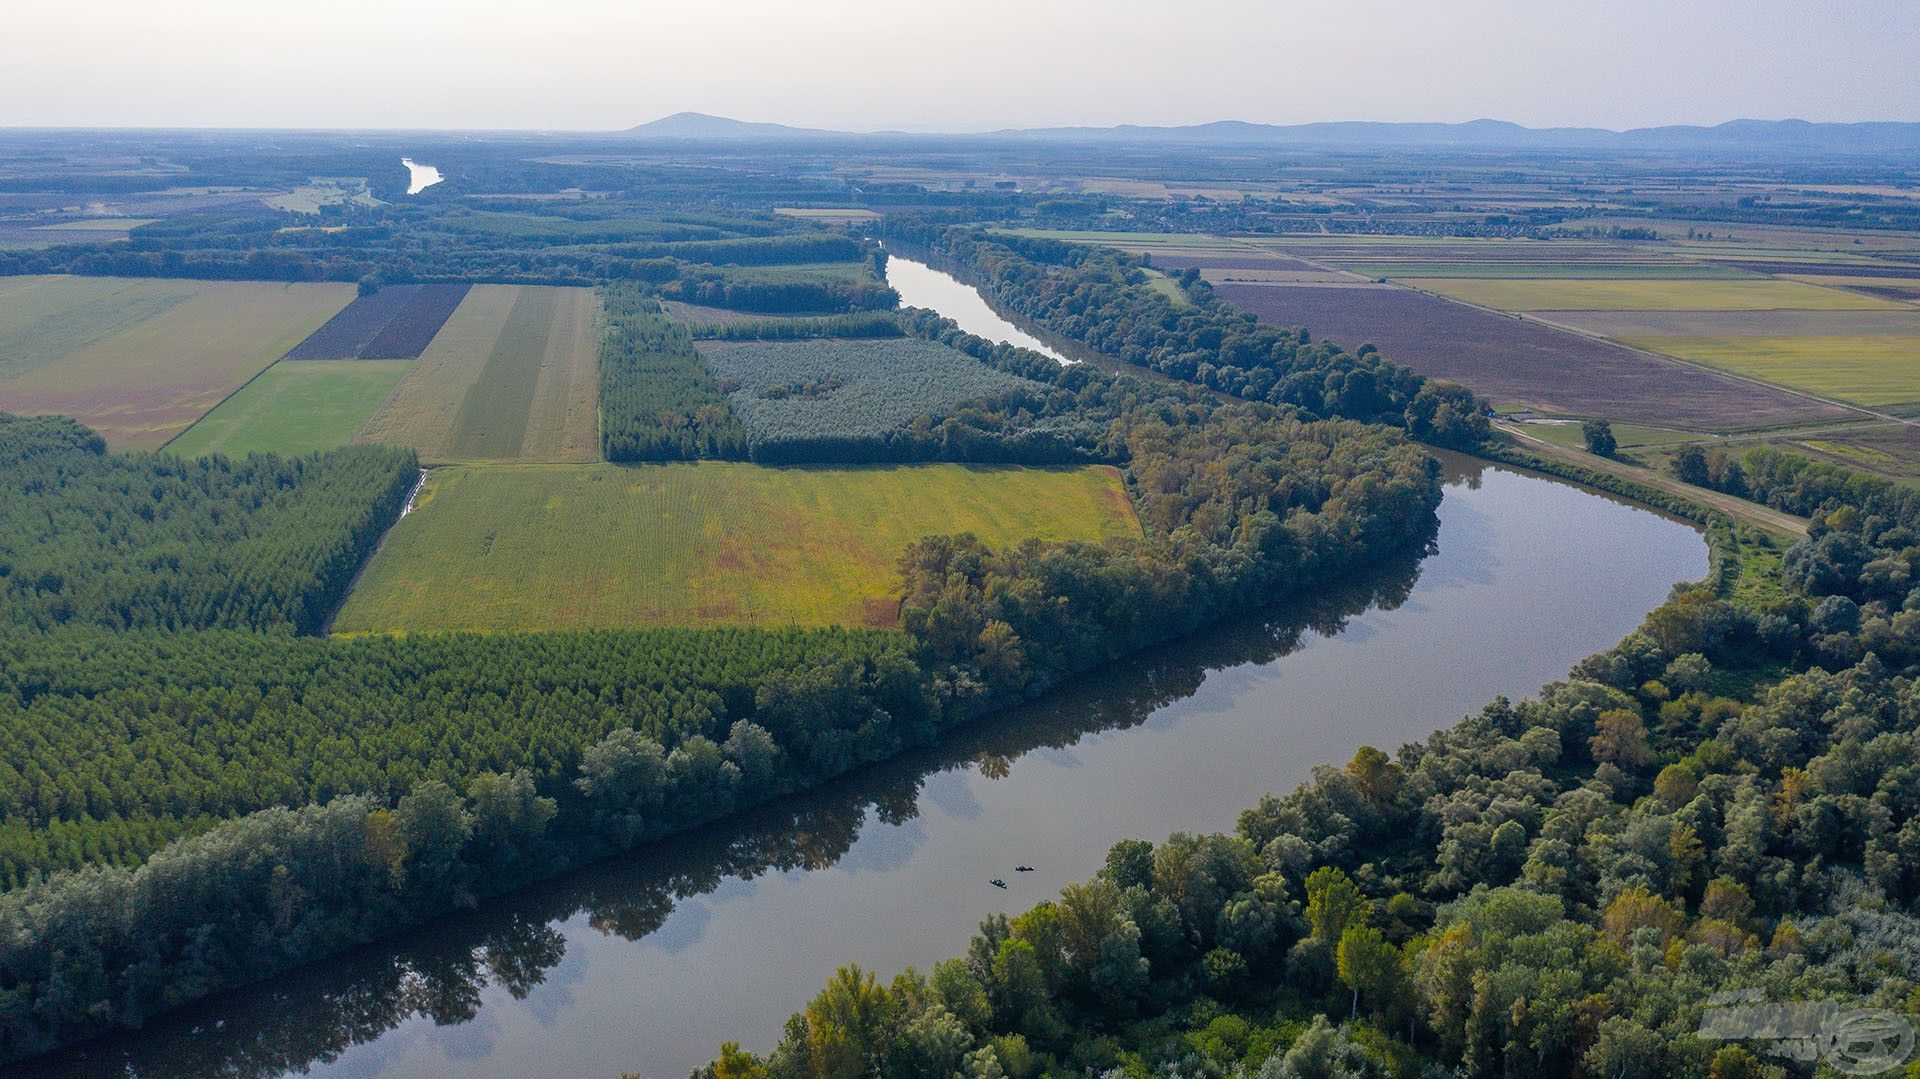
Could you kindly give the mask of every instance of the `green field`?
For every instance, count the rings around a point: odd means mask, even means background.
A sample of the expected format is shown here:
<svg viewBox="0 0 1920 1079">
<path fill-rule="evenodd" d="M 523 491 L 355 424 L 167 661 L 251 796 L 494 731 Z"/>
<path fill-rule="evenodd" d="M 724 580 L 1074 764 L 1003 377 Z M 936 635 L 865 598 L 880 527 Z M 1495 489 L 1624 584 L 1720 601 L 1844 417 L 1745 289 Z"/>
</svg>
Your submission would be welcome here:
<svg viewBox="0 0 1920 1079">
<path fill-rule="evenodd" d="M 1246 250 L 1247 245 L 1234 239 L 1198 233 L 1168 233 L 1089 230 L 1063 230 L 1028 228 L 1000 228 L 992 231 L 1025 237 L 1122 247 L 1215 248 L 1226 250 Z"/>
<path fill-rule="evenodd" d="M 1661 446 L 1700 440 L 1702 436 L 1697 432 L 1691 432 L 1613 422 L 1610 426 L 1620 449 Z M 1584 435 L 1581 423 L 1568 421 L 1560 423 L 1526 423 L 1518 428 L 1527 435 L 1571 449 L 1585 449 Z"/>
<path fill-rule="evenodd" d="M 80 231 L 125 232 L 141 226 L 152 224 L 159 219 L 151 218 L 97 218 L 69 221 L 33 227 L 37 231 Z"/>
<path fill-rule="evenodd" d="M 71 415 L 97 430 L 116 448 L 151 449 L 168 442 L 273 362 L 352 300 L 354 286 L 334 283 L 214 282 L 62 276 L 0 278 L 0 412 Z"/>
<path fill-rule="evenodd" d="M 1176 306 L 1181 307 L 1190 306 L 1191 302 L 1177 281 L 1166 274 L 1149 268 L 1146 272 L 1149 286 L 1164 296 Z"/>
<path fill-rule="evenodd" d="M 1627 338 L 1628 344 L 1859 405 L 1881 406 L 1920 401 L 1920 336 L 1690 336 Z"/>
<path fill-rule="evenodd" d="M 1759 276 L 1736 268 L 1709 264 L 1672 261 L 1665 263 L 1585 261 L 1550 262 L 1546 261 L 1502 261 L 1491 259 L 1485 262 L 1464 260 L 1423 262 L 1355 262 L 1339 260 L 1341 267 L 1364 276 L 1398 278 L 1628 280 L 1676 280 L 1713 279 L 1758 280 Z"/>
<path fill-rule="evenodd" d="M 734 462 L 642 466 L 505 464 L 432 471 L 415 509 L 392 530 L 336 619 L 335 632 L 510 630 L 717 624 L 892 625 L 896 619 L 897 560 L 910 543 L 925 535 L 970 531 L 997 545 L 1029 536 L 1097 541 L 1140 534 L 1118 473 L 1110 468 L 1047 469 L 949 465 L 773 469 Z"/>
<path fill-rule="evenodd" d="M 412 446 L 428 461 L 511 459 L 581 462 L 598 458 L 597 323 L 600 305 L 593 289 L 478 284 L 468 295 L 394 390 L 368 420 L 357 441 Z"/>
<path fill-rule="evenodd" d="M 1905 305 L 1869 296 L 1778 279 L 1736 280 L 1504 280 L 1465 278 L 1422 278 L 1420 288 L 1466 302 L 1507 311 L 1574 310 L 1902 310 Z"/>
<path fill-rule="evenodd" d="M 347 445 L 394 388 L 413 361 L 405 360 L 320 360 L 280 362 L 268 369 L 167 445 L 169 451 L 190 457 L 218 453 L 239 456 L 254 452 L 297 454 Z"/>
</svg>

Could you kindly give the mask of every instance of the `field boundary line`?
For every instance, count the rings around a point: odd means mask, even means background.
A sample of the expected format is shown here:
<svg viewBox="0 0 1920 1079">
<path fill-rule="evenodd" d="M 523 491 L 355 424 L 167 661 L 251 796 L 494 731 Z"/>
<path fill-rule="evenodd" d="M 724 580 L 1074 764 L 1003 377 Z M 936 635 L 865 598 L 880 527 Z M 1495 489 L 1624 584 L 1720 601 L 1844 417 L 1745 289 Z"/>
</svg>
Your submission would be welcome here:
<svg viewBox="0 0 1920 1079">
<path fill-rule="evenodd" d="M 152 451 L 156 453 L 164 452 L 174 443 L 191 431 L 218 409 L 236 396 L 248 386 L 284 361 L 284 356 L 274 359 L 235 388 L 210 407 L 191 423 L 174 434 Z"/>
<path fill-rule="evenodd" d="M 1804 390 L 1772 382 L 1711 365 L 1646 349 L 1523 312 L 1510 312 L 1458 299 L 1412 285 L 1389 281 L 1388 285 L 1501 317 L 1532 323 L 1547 329 L 1618 347 L 1646 357 L 1714 374 L 1888 422 L 1920 428 L 1920 420 L 1909 419 L 1882 412 L 1873 408 L 1827 397 Z"/>
</svg>

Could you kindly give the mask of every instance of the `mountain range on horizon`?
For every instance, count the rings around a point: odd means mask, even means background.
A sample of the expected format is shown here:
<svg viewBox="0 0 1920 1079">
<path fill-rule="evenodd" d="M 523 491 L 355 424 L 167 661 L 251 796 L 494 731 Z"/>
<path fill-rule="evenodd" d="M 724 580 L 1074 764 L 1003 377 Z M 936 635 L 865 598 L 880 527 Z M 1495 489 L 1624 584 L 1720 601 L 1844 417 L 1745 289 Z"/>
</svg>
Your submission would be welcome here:
<svg viewBox="0 0 1920 1079">
<path fill-rule="evenodd" d="M 1094 143 L 1169 143 L 1189 146 L 1230 145 L 1313 148 L 1506 149 L 1577 150 L 1712 150 L 1746 152 L 1816 152 L 1878 155 L 1920 152 L 1920 122 L 1880 121 L 1850 123 L 1739 119 L 1715 125 L 1671 125 L 1620 130 L 1580 127 L 1532 128 L 1505 121 L 1482 119 L 1459 123 L 1340 121 L 1279 125 L 1232 120 L 1177 126 L 1120 125 L 1008 129 L 976 133 L 853 132 L 744 121 L 695 112 L 681 112 L 630 129 L 625 134 L 641 138 L 698 141 L 802 141 L 842 139 L 952 139 Z"/>
</svg>

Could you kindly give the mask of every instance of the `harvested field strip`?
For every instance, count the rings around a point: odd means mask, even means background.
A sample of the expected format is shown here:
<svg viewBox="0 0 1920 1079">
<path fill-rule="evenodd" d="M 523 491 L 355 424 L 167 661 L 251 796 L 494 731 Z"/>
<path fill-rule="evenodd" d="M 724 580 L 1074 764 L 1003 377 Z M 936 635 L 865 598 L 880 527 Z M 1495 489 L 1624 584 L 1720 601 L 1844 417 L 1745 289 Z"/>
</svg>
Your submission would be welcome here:
<svg viewBox="0 0 1920 1079">
<path fill-rule="evenodd" d="M 1410 290 L 1388 286 L 1331 287 L 1267 285 L 1221 285 L 1216 294 L 1273 325 L 1309 328 L 1315 337 L 1353 348 L 1371 341 L 1389 358 L 1428 375 L 1460 382 L 1500 404 L 1516 404 L 1549 411 L 1652 425 L 1713 430 L 1764 427 L 1842 417 L 1844 410 L 1686 366 L 1540 324 L 1472 308 Z"/>
<path fill-rule="evenodd" d="M 897 618 L 897 563 L 908 544 L 925 535 L 969 531 L 998 546 L 1030 537 L 1097 541 L 1138 536 L 1139 528 L 1117 472 L 1111 468 L 1043 469 L 948 465 L 839 469 L 774 469 L 731 462 L 637 466 L 502 464 L 434 470 L 411 513 L 390 534 L 335 621 L 339 632 L 560 629 L 668 625 L 893 625 Z"/>
<path fill-rule="evenodd" d="M 357 297 L 351 304 L 287 353 L 287 360 L 347 359 L 410 359 L 418 357 L 462 300 L 469 288 L 466 284 L 390 285 L 372 294 Z"/>
<path fill-rule="evenodd" d="M 1359 262 L 1340 260 L 1339 264 L 1351 271 L 1373 277 L 1412 278 L 1632 280 L 1761 279 L 1756 275 L 1736 268 L 1702 263 L 1666 262 L 1650 263 L 1490 261 L 1400 262 Z"/>
<path fill-rule="evenodd" d="M 598 294 L 588 289 L 554 289 L 552 317 L 519 456 L 528 460 L 593 461 L 599 458 L 597 356 L 600 326 Z"/>
<path fill-rule="evenodd" d="M 396 285 L 383 288 L 373 294 L 359 296 L 326 323 L 288 352 L 284 358 L 290 360 L 357 359 L 363 350 L 410 300 L 416 287 Z"/>
<path fill-rule="evenodd" d="M 505 326 L 519 292 L 518 286 L 476 285 L 388 399 L 366 424 L 356 441 L 414 446 L 426 461 L 447 461 L 457 419 L 467 396 Z"/>
<path fill-rule="evenodd" d="M 1548 311 L 1531 313 L 1533 317 L 1617 339 L 1655 337 L 1704 336 L 1920 336 L 1920 309 L 1849 311 L 1632 311 L 1628 312 Z"/>
<path fill-rule="evenodd" d="M 389 321 L 358 355 L 364 359 L 412 359 L 420 355 L 463 300 L 470 287 L 465 284 L 431 284 L 421 286 L 406 306 Z"/>
<path fill-rule="evenodd" d="M 166 446 L 168 451 L 189 457 L 221 453 L 235 457 L 256 452 L 297 454 L 339 447 L 350 443 L 367 419 L 390 393 L 409 367 L 409 361 L 322 360 L 318 361 L 283 361 L 269 368 Z"/>
<path fill-rule="evenodd" d="M 1851 403 L 1874 407 L 1920 401 L 1920 335 L 1912 336 L 1793 336 L 1652 337 L 1631 339 L 1629 344 Z"/>
<path fill-rule="evenodd" d="M 1721 281 L 1646 281 L 1494 280 L 1453 278 L 1420 280 L 1420 288 L 1477 305 L 1508 311 L 1577 310 L 1641 311 L 1650 310 L 1900 310 L 1901 305 L 1887 300 L 1785 280 Z"/>
<path fill-rule="evenodd" d="M 461 459 L 510 458 L 519 454 L 526 430 L 553 312 L 553 293 L 544 289 L 521 289 L 472 389 L 468 391 L 455 421 L 449 453 Z"/>
<path fill-rule="evenodd" d="M 591 290 L 521 286 L 475 285 L 394 392 L 366 424 L 356 441 L 414 446 L 427 462 L 444 462 L 468 458 L 525 458 L 534 460 L 585 461 L 598 458 L 597 385 L 595 374 L 597 300 Z"/>
<path fill-rule="evenodd" d="M 353 287 L 332 283 L 191 282 L 192 295 L 160 313 L 12 378 L 0 378 L 0 410 L 26 414 L 54 413 L 73 416 L 99 431 L 114 448 L 152 449 L 162 445 L 197 420 L 347 304 Z"/>
</svg>

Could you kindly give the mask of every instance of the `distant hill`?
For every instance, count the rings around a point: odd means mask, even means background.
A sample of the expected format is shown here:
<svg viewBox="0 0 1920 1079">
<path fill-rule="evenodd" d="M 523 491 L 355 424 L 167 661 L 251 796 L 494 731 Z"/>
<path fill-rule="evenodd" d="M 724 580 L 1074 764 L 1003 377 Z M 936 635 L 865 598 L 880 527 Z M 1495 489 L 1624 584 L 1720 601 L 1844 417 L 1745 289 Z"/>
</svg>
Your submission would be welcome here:
<svg viewBox="0 0 1920 1079">
<path fill-rule="evenodd" d="M 689 111 L 677 113 L 630 129 L 626 133 L 637 137 L 705 140 L 749 140 L 844 137 L 843 133 L 824 130 L 793 127 L 775 123 L 756 123 Z"/>
<path fill-rule="evenodd" d="M 1712 151 L 1769 154 L 1920 154 L 1920 122 L 1817 123 L 1800 120 L 1736 120 L 1713 126 L 1678 125 L 1615 131 L 1597 128 L 1531 128 L 1489 118 L 1460 123 L 1326 122 L 1291 125 L 1275 125 L 1229 120 L 1182 126 L 1066 127 L 1004 130 L 973 135 L 903 135 L 897 132 L 863 134 L 748 122 L 686 111 L 630 129 L 633 136 L 695 140 L 789 140 L 835 138 L 949 139 L 1266 146 L 1312 148 L 1472 148 L 1531 150 Z"/>
</svg>

